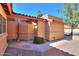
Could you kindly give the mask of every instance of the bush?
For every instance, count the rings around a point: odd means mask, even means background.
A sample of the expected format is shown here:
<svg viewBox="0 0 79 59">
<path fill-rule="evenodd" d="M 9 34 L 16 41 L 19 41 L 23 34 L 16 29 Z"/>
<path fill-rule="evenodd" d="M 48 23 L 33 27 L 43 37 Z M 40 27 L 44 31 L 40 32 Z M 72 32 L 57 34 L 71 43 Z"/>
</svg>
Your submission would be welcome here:
<svg viewBox="0 0 79 59">
<path fill-rule="evenodd" d="M 44 39 L 40 37 L 35 37 L 33 43 L 37 44 L 41 44 L 44 43 Z"/>
</svg>

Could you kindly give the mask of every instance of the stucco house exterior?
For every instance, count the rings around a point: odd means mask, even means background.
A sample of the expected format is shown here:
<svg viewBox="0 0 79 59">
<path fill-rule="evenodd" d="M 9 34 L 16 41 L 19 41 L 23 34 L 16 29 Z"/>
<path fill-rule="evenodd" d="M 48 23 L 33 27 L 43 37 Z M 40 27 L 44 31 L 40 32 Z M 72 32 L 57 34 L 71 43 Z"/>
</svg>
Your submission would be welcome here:
<svg viewBox="0 0 79 59">
<path fill-rule="evenodd" d="M 0 5 L 0 55 L 3 55 L 8 45 L 7 42 L 7 17 L 6 13 L 3 8 L 1 4 Z"/>
<path fill-rule="evenodd" d="M 54 40 L 55 40 L 59 39 L 64 38 L 64 25 L 63 21 L 59 18 L 54 16 L 52 16 L 48 14 L 47 14 L 43 16 L 42 17 L 42 18 L 47 19 L 48 23 L 47 21 L 46 28 L 47 26 L 46 30 L 47 28 L 46 33 L 48 37 L 45 38 L 49 38 L 46 40 L 51 40 L 49 41 Z"/>
<path fill-rule="evenodd" d="M 26 36 L 23 36 L 26 34 L 24 34 L 26 32 L 27 35 L 27 31 L 28 32 L 32 33 L 27 36 L 30 36 L 32 34 L 33 36 L 36 35 L 40 37 L 43 37 L 45 39 L 54 40 L 55 39 L 59 39 L 64 37 L 64 32 L 63 28 L 64 30 L 64 25 L 62 21 L 60 21 L 62 20 L 57 17 L 49 15 L 42 16 L 41 18 L 31 16 L 25 15 L 14 13 L 12 9 L 12 5 L 10 3 L 8 4 L 7 5 L 8 10 L 10 14 L 11 15 L 7 15 L 8 19 L 9 20 L 13 19 L 12 20 L 14 19 L 14 22 L 15 24 L 12 23 L 12 21 L 7 21 L 8 28 L 7 29 L 8 36 L 11 40 L 11 38 L 14 39 L 16 38 L 12 38 L 11 35 L 14 37 L 16 37 L 17 40 L 18 35 L 17 31 L 20 31 L 19 33 L 22 31 L 20 30 L 24 30 L 25 26 L 26 28 L 27 26 L 26 31 L 23 33 L 20 34 L 23 34 L 22 37 L 24 38 L 25 37 L 26 39 Z M 17 25 L 19 22 L 19 30 L 18 30 Z M 12 32 L 12 29 L 10 32 L 10 28 L 13 27 L 14 27 Z M 20 26 L 25 23 L 27 25 Z M 59 34 L 63 35 L 62 36 L 61 38 Z M 19 38 L 21 35 L 19 34 Z M 29 23 L 30 20 L 31 23 Z M 35 28 L 36 26 L 37 28 L 38 29 Z M 32 24 L 35 23 L 37 24 Z M 24 28 L 21 28 L 22 27 Z"/>
<path fill-rule="evenodd" d="M 38 34 L 38 31 L 36 30 L 41 29 L 41 26 L 40 25 L 42 23 L 43 26 L 45 22 L 47 22 L 47 20 L 44 19 L 41 19 L 41 18 L 35 18 L 35 17 L 32 17 L 32 20 L 30 20 L 31 16 L 29 16 L 29 19 L 27 19 L 26 17 L 28 17 L 28 16 L 24 16 L 24 17 L 22 17 L 23 15 L 17 15 L 17 14 L 14 14 L 14 17 L 13 16 L 11 17 L 11 16 L 8 16 L 8 18 L 14 19 L 14 21 L 11 21 L 11 20 L 10 21 L 7 21 L 7 32 L 8 32 L 8 39 L 31 40 L 31 39 L 34 39 L 35 36 L 38 36 L 42 34 Z M 10 28 L 13 27 L 11 31 Z M 19 18 L 19 16 L 22 18 Z M 34 21 L 33 18 L 34 18 Z M 18 16 L 16 17 L 16 16 Z M 16 15 L 16 16 L 15 15 Z M 25 18 L 24 18 L 25 17 Z M 39 20 L 39 21 L 38 21 Z M 37 35 L 38 34 L 38 35 Z M 12 38 L 13 37 L 13 38 Z"/>
<path fill-rule="evenodd" d="M 7 38 L 8 40 L 11 40 L 11 39 L 19 39 L 19 40 L 30 40 L 30 39 L 33 39 L 36 34 L 38 36 L 43 34 L 38 34 L 38 31 L 36 30 L 41 29 L 41 26 L 39 26 L 40 25 L 40 23 L 44 23 L 48 21 L 46 19 L 38 18 L 38 17 L 34 17 L 34 16 L 28 16 L 29 15 L 17 14 L 17 13 L 13 12 L 13 10 L 12 10 L 12 4 L 9 3 L 8 4 L 2 4 L 4 7 L 2 8 L 6 9 L 5 12 L 9 13 L 7 14 L 7 33 L 8 33 L 8 37 Z M 7 11 L 8 11 L 8 12 Z M 38 24 L 39 23 L 39 24 Z M 38 27 L 38 28 L 37 27 Z M 38 35 L 37 34 L 38 34 Z"/>
<path fill-rule="evenodd" d="M 18 17 L 14 18 L 16 20 L 14 21 L 8 21 L 8 27 L 7 25 L 8 29 L 7 32 L 8 30 L 8 37 L 11 37 L 13 40 L 12 35 L 15 39 L 16 36 L 16 39 L 23 40 L 29 40 L 34 39 L 35 36 L 44 38 L 45 39 L 50 41 L 53 40 L 64 38 L 64 24 L 61 20 L 61 19 L 58 18 L 50 15 L 47 15 L 48 18 L 43 18 L 47 16 L 43 16 L 42 18 L 36 18 L 37 21 L 33 21 L 33 20 L 28 21 L 26 17 L 26 19 L 22 18 L 19 19 L 19 17 L 17 18 Z M 17 27 L 17 23 L 19 23 L 19 30 Z M 12 27 L 14 27 L 12 32 L 12 29 L 10 32 L 10 29 Z M 14 23 L 14 25 L 13 26 L 9 24 L 11 24 Z M 15 14 L 18 16 L 20 15 Z M 14 34 L 12 34 L 13 31 Z M 11 31 L 11 35 L 10 33 Z M 61 37 L 60 35 L 61 33 Z M 50 17 L 52 18 L 49 18 Z"/>
<path fill-rule="evenodd" d="M 54 16 L 48 15 L 43 16 L 40 18 L 32 16 L 25 15 L 21 14 L 16 14 L 18 13 L 13 12 L 12 8 L 12 4 L 10 3 L 5 4 L 7 3 L 1 3 L 0 6 L 0 15 L 1 13 L 0 20 L 0 30 L 1 28 L 0 33 L 0 54 L 1 52 L 3 56 L 3 52 L 4 53 L 7 46 L 8 46 L 7 42 L 7 38 L 9 40 L 14 40 L 12 39 L 19 40 L 33 40 L 35 36 L 36 37 L 37 35 L 37 37 L 41 37 L 45 39 L 50 41 L 63 38 L 64 36 L 64 24 L 61 20 L 60 18 Z"/>
<path fill-rule="evenodd" d="M 68 25 L 64 24 L 64 34 L 70 34 L 71 32 L 71 27 Z"/>
</svg>

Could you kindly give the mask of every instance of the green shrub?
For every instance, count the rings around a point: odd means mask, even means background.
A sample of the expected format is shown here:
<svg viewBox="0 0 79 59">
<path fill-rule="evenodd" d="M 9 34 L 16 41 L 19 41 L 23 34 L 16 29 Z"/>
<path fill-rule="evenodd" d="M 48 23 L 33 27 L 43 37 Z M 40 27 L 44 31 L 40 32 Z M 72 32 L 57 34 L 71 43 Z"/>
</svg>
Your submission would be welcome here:
<svg viewBox="0 0 79 59">
<path fill-rule="evenodd" d="M 44 43 L 44 39 L 40 37 L 35 37 L 33 43 L 37 44 L 41 44 Z"/>
</svg>

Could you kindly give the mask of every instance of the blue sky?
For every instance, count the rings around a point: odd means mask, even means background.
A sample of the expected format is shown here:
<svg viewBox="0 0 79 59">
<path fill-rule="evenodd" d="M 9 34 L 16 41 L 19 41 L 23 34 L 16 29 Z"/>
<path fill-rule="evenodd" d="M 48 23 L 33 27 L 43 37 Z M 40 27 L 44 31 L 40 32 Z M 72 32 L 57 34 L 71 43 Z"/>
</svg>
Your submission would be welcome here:
<svg viewBox="0 0 79 59">
<path fill-rule="evenodd" d="M 41 11 L 43 15 L 48 14 L 50 14 L 54 16 L 60 16 L 60 17 L 65 15 L 63 13 L 59 14 L 57 13 L 57 9 L 64 9 L 64 4 L 62 3 L 13 3 L 12 6 L 13 4 L 12 8 L 13 6 L 13 11 L 19 13 L 33 16 L 36 16 L 39 9 Z"/>
</svg>

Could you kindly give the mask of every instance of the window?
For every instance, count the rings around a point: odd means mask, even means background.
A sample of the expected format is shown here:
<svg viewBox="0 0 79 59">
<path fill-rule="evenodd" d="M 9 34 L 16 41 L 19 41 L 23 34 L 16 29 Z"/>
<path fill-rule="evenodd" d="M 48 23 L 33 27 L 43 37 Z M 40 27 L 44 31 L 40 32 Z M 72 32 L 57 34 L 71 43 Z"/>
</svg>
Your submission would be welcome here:
<svg viewBox="0 0 79 59">
<path fill-rule="evenodd" d="M 2 32 L 2 16 L 0 16 L 0 35 Z"/>
<path fill-rule="evenodd" d="M 6 32 L 6 19 L 3 18 L 3 32 Z"/>
<path fill-rule="evenodd" d="M 6 19 L 4 19 L 0 14 L 0 34 L 6 32 Z"/>
</svg>

